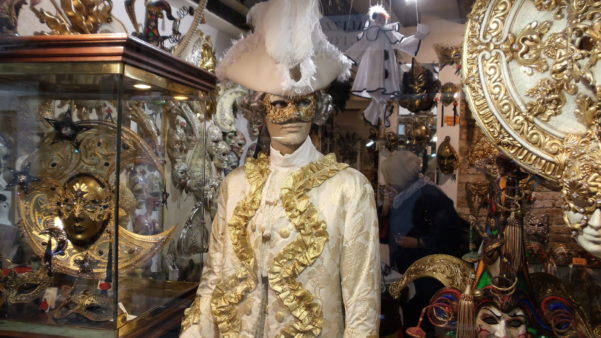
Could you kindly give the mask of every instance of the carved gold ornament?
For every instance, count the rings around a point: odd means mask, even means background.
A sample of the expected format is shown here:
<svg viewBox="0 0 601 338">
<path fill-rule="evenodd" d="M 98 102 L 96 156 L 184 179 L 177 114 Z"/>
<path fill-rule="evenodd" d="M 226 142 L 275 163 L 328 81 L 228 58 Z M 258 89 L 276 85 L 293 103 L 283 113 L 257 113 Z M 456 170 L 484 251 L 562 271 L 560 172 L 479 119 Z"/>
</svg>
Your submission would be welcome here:
<svg viewBox="0 0 601 338">
<path fill-rule="evenodd" d="M 467 27 L 463 55 L 463 76 L 466 94 L 475 117 L 487 137 L 506 154 L 529 170 L 555 182 L 561 179 L 562 170 L 559 160 L 565 138 L 570 134 L 583 136 L 595 112 L 599 112 L 599 97 L 601 93 L 597 79 L 600 72 L 597 60 L 600 54 L 599 26 L 601 3 L 593 0 L 546 1 L 506 0 L 478 0 L 474 5 Z"/>
<path fill-rule="evenodd" d="M 435 52 L 437 55 L 441 70 L 447 65 L 460 65 L 462 57 L 462 50 L 461 46 L 437 44 L 435 43 L 434 48 Z"/>
<path fill-rule="evenodd" d="M 482 172 L 489 178 L 496 179 L 499 175 L 499 171 L 496 163 L 496 159 L 500 151 L 489 141 L 487 137 L 482 136 L 471 148 L 467 158 L 469 166 L 473 167 Z"/>
<path fill-rule="evenodd" d="M 112 21 L 112 15 L 111 15 L 113 4 L 112 0 L 61 0 L 59 5 L 56 0 L 49 0 L 55 10 L 55 15 L 49 12 L 36 7 L 40 1 L 30 1 L 30 9 L 42 23 L 47 25 L 51 30 L 50 34 L 55 35 L 90 34 L 98 33 L 102 25 Z"/>
<path fill-rule="evenodd" d="M 430 277 L 435 279 L 442 283 L 447 288 L 454 288 L 460 290 L 465 289 L 467 279 L 473 274 L 473 265 L 453 256 L 442 254 L 434 254 L 419 259 L 409 266 L 400 281 L 392 283 L 389 289 L 390 294 L 396 298 L 400 297 L 402 290 L 408 285 L 415 280 L 422 278 Z"/>
<path fill-rule="evenodd" d="M 91 278 L 101 278 L 105 276 L 115 232 L 115 178 L 118 173 L 116 166 L 116 124 L 100 121 L 75 122 L 86 129 L 75 137 L 79 148 L 74 148 L 72 142 L 62 141 L 53 143 L 53 132 L 44 136 L 37 151 L 30 155 L 27 160 L 40 180 L 27 191 L 18 195 L 18 208 L 24 236 L 37 256 L 43 257 L 47 250 L 57 253 L 52 258 L 52 270 L 76 276 Z M 130 232 L 124 227 L 135 214 L 135 197 L 122 181 L 119 201 L 118 262 L 119 272 L 127 272 L 153 256 L 168 240 L 174 227 L 155 235 L 147 236 Z M 156 169 L 163 176 L 163 166 L 153 152 L 141 138 L 125 126 L 122 130 L 121 152 L 121 168 L 125 169 L 134 164 L 146 164 Z M 64 233 L 68 241 L 61 240 L 56 236 L 58 228 Z M 55 238 L 48 249 L 47 244 L 51 237 Z"/>
</svg>

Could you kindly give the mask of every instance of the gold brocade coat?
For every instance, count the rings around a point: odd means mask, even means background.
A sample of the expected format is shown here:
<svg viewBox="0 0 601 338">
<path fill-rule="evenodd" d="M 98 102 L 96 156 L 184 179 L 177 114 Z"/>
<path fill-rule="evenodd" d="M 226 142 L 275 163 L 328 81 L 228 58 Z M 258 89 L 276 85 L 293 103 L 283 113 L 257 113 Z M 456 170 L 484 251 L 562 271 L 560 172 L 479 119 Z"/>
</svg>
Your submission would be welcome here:
<svg viewBox="0 0 601 338">
<path fill-rule="evenodd" d="M 221 188 L 217 215 L 213 223 L 210 248 L 195 301 L 186 312 L 181 337 L 377 337 L 380 308 L 380 267 L 377 219 L 372 187 L 365 177 L 357 171 L 337 162 L 332 155 L 324 156 L 316 150 L 309 138 L 294 154 L 284 156 L 272 149 L 270 158 L 263 157 L 249 162 L 226 177 Z"/>
</svg>

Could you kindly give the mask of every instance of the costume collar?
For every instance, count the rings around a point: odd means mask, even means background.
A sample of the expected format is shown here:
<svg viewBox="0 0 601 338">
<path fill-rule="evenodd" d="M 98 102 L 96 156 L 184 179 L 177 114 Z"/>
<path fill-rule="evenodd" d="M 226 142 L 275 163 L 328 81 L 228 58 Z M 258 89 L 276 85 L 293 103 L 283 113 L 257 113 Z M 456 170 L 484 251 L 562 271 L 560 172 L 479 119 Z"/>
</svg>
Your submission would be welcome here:
<svg viewBox="0 0 601 338">
<path fill-rule="evenodd" d="M 301 146 L 296 151 L 291 154 L 282 154 L 277 150 L 270 146 L 270 168 L 299 168 L 317 160 L 323 156 L 314 146 L 309 135 Z"/>
</svg>

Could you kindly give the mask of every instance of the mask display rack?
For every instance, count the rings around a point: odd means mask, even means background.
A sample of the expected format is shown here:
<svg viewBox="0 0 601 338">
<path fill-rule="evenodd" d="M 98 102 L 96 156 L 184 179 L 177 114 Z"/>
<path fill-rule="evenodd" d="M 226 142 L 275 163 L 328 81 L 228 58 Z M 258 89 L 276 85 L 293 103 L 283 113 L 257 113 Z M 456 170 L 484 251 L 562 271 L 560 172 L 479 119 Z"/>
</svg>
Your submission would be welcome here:
<svg viewBox="0 0 601 338">
<path fill-rule="evenodd" d="M 0 243 L 11 243 L 10 256 L 1 256 L 3 270 L 0 274 L 0 335 L 44 333 L 59 336 L 113 336 L 154 334 L 165 328 L 178 328 L 184 308 L 190 304 L 195 292 L 200 272 L 190 268 L 202 262 L 202 250 L 182 247 L 195 244 L 183 230 L 187 220 L 200 207 L 195 201 L 204 189 L 185 188 L 190 177 L 186 160 L 194 157 L 195 166 L 203 167 L 206 157 L 192 156 L 194 145 L 205 142 L 205 118 L 210 119 L 208 101 L 217 81 L 213 74 L 185 62 L 141 40 L 122 34 L 11 37 L 0 38 L 0 116 L 10 118 L 11 126 L 0 125 L 0 135 L 11 141 L 8 159 L 0 174 L 6 182 L 3 195 L 11 197 L 7 227 L 15 227 L 21 235 L 9 242 L 0 235 Z"/>
</svg>

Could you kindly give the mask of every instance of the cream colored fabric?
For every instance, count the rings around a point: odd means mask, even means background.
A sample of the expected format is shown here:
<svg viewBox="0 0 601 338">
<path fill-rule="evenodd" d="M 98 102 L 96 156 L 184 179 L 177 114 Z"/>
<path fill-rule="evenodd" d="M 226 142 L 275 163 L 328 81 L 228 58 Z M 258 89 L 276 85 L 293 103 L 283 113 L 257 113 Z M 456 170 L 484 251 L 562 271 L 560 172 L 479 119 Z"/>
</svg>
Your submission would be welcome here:
<svg viewBox="0 0 601 338">
<path fill-rule="evenodd" d="M 354 169 L 346 168 L 308 193 L 322 220 L 326 222 L 329 239 L 322 253 L 316 261 L 300 274 L 298 279 L 322 307 L 324 318 L 320 337 L 377 337 L 380 308 L 380 268 L 378 231 L 374 197 L 371 186 L 364 176 Z M 291 173 L 323 156 L 314 147 L 309 138 L 293 155 L 283 156 L 272 148 L 270 160 L 271 173 L 264 188 L 260 207 L 248 226 L 251 243 L 258 263 L 258 286 L 238 305 L 237 314 L 242 323 L 240 337 L 254 337 L 259 323 L 262 293 L 261 275 L 266 275 L 266 271 L 274 256 L 299 235 L 285 214 L 280 197 L 280 188 Z M 233 250 L 225 222 L 232 216 L 235 206 L 248 194 L 249 184 L 242 169 L 237 169 L 224 179 L 221 189 L 217 215 L 213 224 L 208 260 L 203 272 L 197 295 L 200 305 L 200 314 L 191 327 L 182 333 L 182 337 L 219 337 L 211 310 L 211 296 L 215 287 L 224 276 L 232 275 L 239 267 L 239 262 Z M 268 289 L 268 301 L 264 337 L 277 337 L 281 329 L 293 320 L 292 315 L 272 289 Z M 262 239 L 262 232 L 272 237 L 266 243 Z"/>
</svg>

